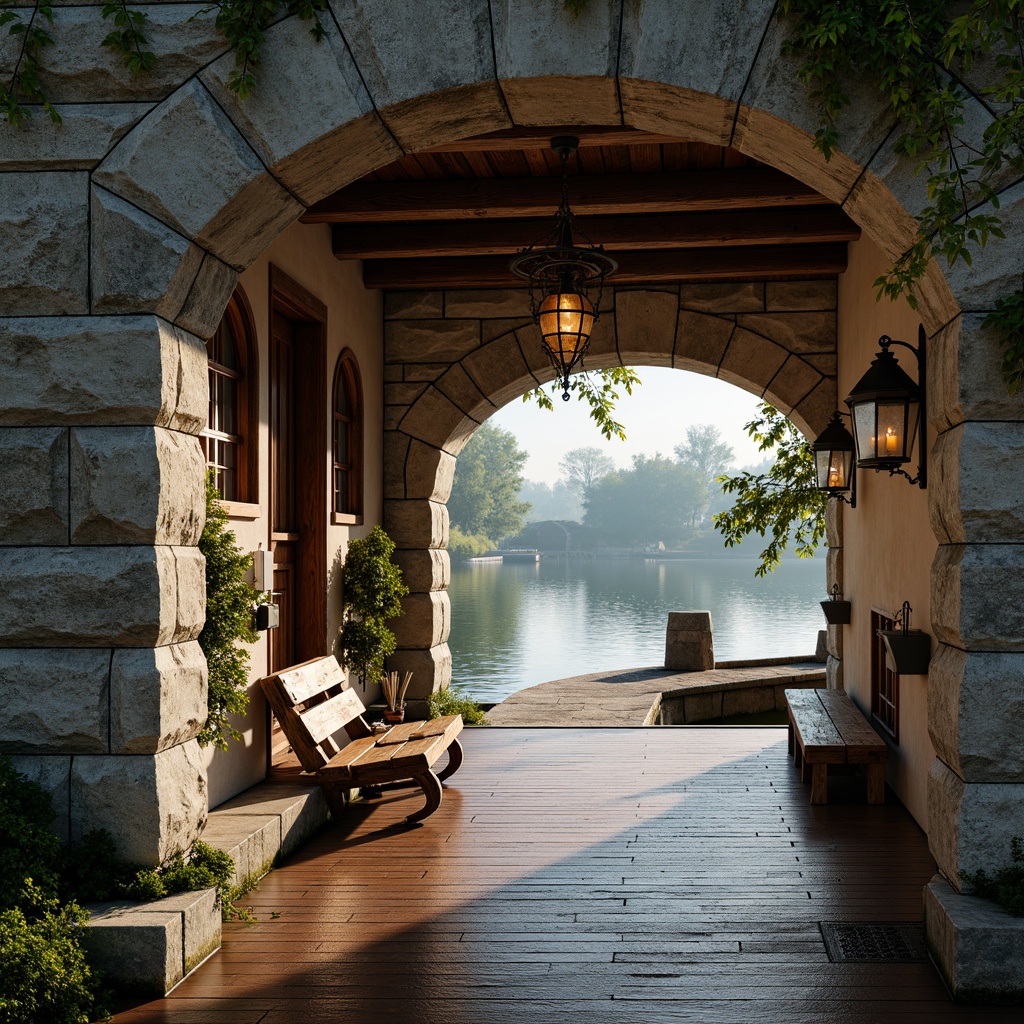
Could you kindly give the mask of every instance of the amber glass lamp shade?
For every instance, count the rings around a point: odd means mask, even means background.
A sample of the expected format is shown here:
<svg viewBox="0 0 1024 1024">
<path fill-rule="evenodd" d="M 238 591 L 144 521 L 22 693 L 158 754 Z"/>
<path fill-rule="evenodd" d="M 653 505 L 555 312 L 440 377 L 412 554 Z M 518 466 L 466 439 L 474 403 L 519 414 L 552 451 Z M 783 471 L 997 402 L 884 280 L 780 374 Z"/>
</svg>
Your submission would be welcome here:
<svg viewBox="0 0 1024 1024">
<path fill-rule="evenodd" d="M 587 346 L 595 319 L 594 306 L 584 294 L 560 289 L 546 296 L 539 306 L 538 319 L 543 341 L 553 358 L 566 375 L 582 356 Z"/>
</svg>

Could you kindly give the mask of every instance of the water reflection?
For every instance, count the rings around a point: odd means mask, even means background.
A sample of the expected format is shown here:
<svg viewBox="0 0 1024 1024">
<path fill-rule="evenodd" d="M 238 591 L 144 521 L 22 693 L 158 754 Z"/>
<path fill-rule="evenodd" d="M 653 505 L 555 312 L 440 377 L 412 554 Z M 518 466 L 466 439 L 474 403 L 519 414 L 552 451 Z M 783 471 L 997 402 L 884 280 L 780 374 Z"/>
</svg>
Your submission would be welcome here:
<svg viewBox="0 0 1024 1024">
<path fill-rule="evenodd" d="M 766 581 L 753 577 L 754 561 L 736 557 L 664 562 L 624 560 L 571 563 L 549 561 L 533 564 L 504 565 L 495 563 L 453 567 L 451 585 L 453 678 L 480 700 L 495 702 L 527 686 L 565 676 L 615 669 L 662 664 L 668 611 L 711 610 L 715 633 L 715 652 L 718 660 L 811 654 L 824 620 L 818 602 L 825 597 L 825 559 L 785 561 Z"/>
</svg>

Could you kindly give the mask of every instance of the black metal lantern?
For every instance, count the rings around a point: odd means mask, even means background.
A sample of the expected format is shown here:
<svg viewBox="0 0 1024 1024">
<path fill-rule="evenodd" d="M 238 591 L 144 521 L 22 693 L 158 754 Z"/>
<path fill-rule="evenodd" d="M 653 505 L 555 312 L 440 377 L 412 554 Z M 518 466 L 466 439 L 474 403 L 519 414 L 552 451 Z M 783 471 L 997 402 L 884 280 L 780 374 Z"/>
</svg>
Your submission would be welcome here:
<svg viewBox="0 0 1024 1024">
<path fill-rule="evenodd" d="M 810 445 L 814 460 L 816 487 L 841 500 L 848 502 L 852 507 L 856 507 L 856 472 L 854 464 L 855 441 L 853 437 L 842 422 L 842 413 L 836 411 L 823 431 Z M 851 491 L 850 499 L 843 496 L 845 491 Z"/>
<path fill-rule="evenodd" d="M 509 264 L 510 271 L 529 281 L 532 313 L 541 330 L 544 349 L 552 363 L 565 400 L 569 400 L 569 376 L 582 365 L 594 323 L 598 318 L 604 279 L 617 269 L 617 263 L 577 230 L 584 240 L 582 244 L 573 238 L 574 220 L 568 198 L 568 158 L 578 147 L 578 139 L 569 136 L 552 138 L 550 147 L 561 157 L 562 179 L 561 202 L 555 214 L 553 231 L 519 253 Z"/>
<path fill-rule="evenodd" d="M 858 467 L 901 475 L 925 489 L 927 480 L 924 430 L 923 425 L 926 421 L 925 376 L 925 334 L 920 327 L 918 348 L 884 335 L 879 339 L 880 351 L 865 374 L 851 391 L 846 401 L 852 415 Z M 902 346 L 914 353 L 918 362 L 918 382 L 914 381 L 899 365 L 898 360 L 890 350 L 890 346 Z M 921 433 L 918 475 L 912 478 L 902 467 L 911 461 L 915 438 Z"/>
</svg>

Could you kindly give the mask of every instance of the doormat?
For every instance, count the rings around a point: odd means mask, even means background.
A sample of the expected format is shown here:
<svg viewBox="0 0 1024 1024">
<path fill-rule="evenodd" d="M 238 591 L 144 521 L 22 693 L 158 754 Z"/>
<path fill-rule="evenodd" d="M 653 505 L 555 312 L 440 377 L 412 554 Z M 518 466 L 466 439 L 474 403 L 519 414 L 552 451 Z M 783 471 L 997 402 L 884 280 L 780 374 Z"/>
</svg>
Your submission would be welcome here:
<svg viewBox="0 0 1024 1024">
<path fill-rule="evenodd" d="M 899 963 L 927 961 L 928 957 L 922 925 L 915 923 L 884 923 L 820 922 L 820 927 L 830 962 L 872 962 Z"/>
</svg>

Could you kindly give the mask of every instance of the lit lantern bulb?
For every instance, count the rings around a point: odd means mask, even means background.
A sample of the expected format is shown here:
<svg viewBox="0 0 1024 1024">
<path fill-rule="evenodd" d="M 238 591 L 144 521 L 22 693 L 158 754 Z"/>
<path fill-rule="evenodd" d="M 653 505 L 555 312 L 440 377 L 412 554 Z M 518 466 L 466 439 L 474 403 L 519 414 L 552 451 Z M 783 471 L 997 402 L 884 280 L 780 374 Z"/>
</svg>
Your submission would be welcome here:
<svg viewBox="0 0 1024 1024">
<path fill-rule="evenodd" d="M 885 449 L 887 454 L 893 454 L 897 452 L 898 446 L 898 437 L 892 427 L 888 427 L 885 436 Z"/>
<path fill-rule="evenodd" d="M 569 291 L 556 291 L 546 296 L 541 303 L 538 312 L 538 320 L 544 343 L 559 360 L 567 370 L 586 346 L 595 321 L 594 308 L 585 295 Z"/>
</svg>

